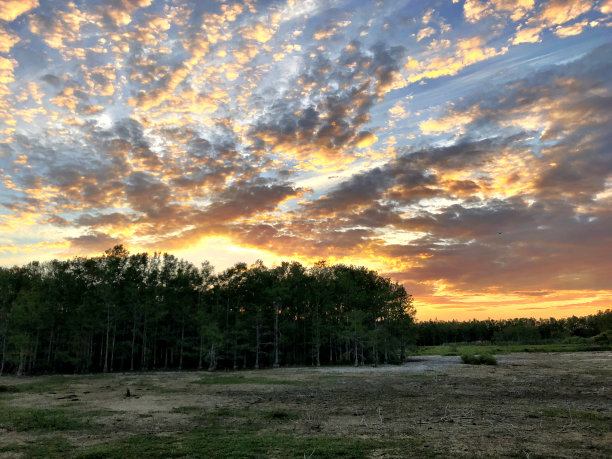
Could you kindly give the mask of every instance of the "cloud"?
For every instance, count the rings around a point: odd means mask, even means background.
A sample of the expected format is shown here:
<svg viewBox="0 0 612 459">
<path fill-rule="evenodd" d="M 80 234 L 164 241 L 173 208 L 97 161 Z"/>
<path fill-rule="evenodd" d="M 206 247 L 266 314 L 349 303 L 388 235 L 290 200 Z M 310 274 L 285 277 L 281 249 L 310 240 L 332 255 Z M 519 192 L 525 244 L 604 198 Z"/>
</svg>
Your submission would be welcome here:
<svg viewBox="0 0 612 459">
<path fill-rule="evenodd" d="M 406 152 L 385 165 L 354 175 L 315 200 L 303 202 L 288 222 L 277 221 L 262 227 L 241 225 L 245 242 L 288 256 L 296 252 L 313 258 L 318 254 L 333 254 L 338 259 L 364 256 L 387 260 L 395 276 L 419 283 L 418 290 L 434 284 L 452 298 L 460 292 L 493 292 L 510 295 L 517 291 L 550 290 L 605 290 L 610 264 L 600 260 L 600 250 L 611 243 L 606 227 L 611 224 L 612 214 L 601 205 L 590 205 L 606 188 L 612 169 L 607 152 L 607 138 L 609 82 L 604 78 L 609 72 L 611 46 L 603 46 L 575 62 L 551 67 L 505 84 L 452 106 L 451 113 L 459 114 L 463 109 L 471 114 L 465 130 L 476 135 L 479 131 L 496 132 L 498 137 L 481 140 L 457 138 L 452 145 Z M 531 110 L 544 110 L 543 119 L 551 120 L 545 145 L 528 133 L 505 127 L 505 120 Z M 513 189 L 513 182 L 515 173 L 524 173 L 528 176 L 522 188 Z M 401 234 L 409 235 L 404 242 L 395 242 Z M 529 149 L 538 149 L 542 154 L 532 156 Z M 502 177 L 507 180 L 506 185 L 495 186 Z M 508 164 L 516 165 L 522 162 L 515 172 Z"/>
<path fill-rule="evenodd" d="M 464 112 L 460 113 L 452 113 L 440 118 L 431 118 L 419 123 L 419 127 L 423 133 L 427 135 L 451 132 L 457 132 L 461 134 L 465 133 L 465 127 L 476 117 L 476 113 L 469 113 Z"/>
<path fill-rule="evenodd" d="M 564 38 L 581 34 L 584 28 L 588 26 L 588 21 L 584 20 L 585 21 L 578 22 L 570 25 L 564 26 L 558 26 L 554 29 L 554 33 L 559 37 Z"/>
<path fill-rule="evenodd" d="M 407 73 L 407 78 L 408 82 L 413 83 L 423 80 L 455 75 L 461 70 L 466 67 L 487 59 L 504 54 L 508 51 L 507 47 L 496 49 L 493 47 L 487 47 L 483 38 L 479 36 L 472 36 L 474 37 L 458 39 L 450 52 L 443 49 L 440 54 L 435 54 L 421 61 L 409 57 L 405 64 L 404 68 Z"/>
<path fill-rule="evenodd" d="M 590 11 L 593 6 L 593 2 L 590 0 L 550 0 L 539 13 L 536 19 L 549 26 L 564 24 Z"/>
<path fill-rule="evenodd" d="M 417 35 L 417 41 L 420 41 L 435 34 L 435 29 L 432 27 L 427 27 L 420 30 L 419 31 Z"/>
<path fill-rule="evenodd" d="M 375 134 L 362 128 L 370 119 L 370 109 L 390 88 L 399 69 L 399 62 L 404 53 L 403 47 L 387 48 L 379 44 L 367 50 L 362 49 L 360 43 L 353 42 L 339 54 L 337 61 L 339 65 L 334 72 L 330 72 L 331 61 L 320 54 L 307 65 L 296 78 L 296 87 L 305 89 L 300 93 L 290 92 L 279 96 L 249 134 L 258 147 L 303 159 L 318 157 L 339 159 L 345 154 L 350 154 L 352 148 L 364 148 L 377 140 Z"/>
<path fill-rule="evenodd" d="M 256 41 L 260 43 L 266 43 L 274 36 L 275 32 L 274 28 L 269 27 L 262 23 L 259 22 L 251 26 L 243 28 L 239 32 L 244 39 Z"/>
<path fill-rule="evenodd" d="M 526 22 L 526 26 L 521 24 L 517 29 L 515 36 L 512 40 L 512 44 L 529 43 L 539 42 L 540 38 L 540 34 L 547 28 L 552 28 L 556 26 L 555 32 L 558 36 L 565 37 L 580 34 L 583 28 L 577 25 L 560 27 L 568 22 L 577 18 L 591 10 L 593 6 L 593 2 L 589 0 L 585 1 L 579 0 L 550 0 L 541 7 L 540 11 Z"/>
<path fill-rule="evenodd" d="M 81 40 L 81 28 L 89 24 L 96 23 L 101 19 L 95 14 L 88 12 L 79 10 L 73 3 L 68 3 L 69 10 L 54 11 L 53 14 L 33 14 L 29 16 L 29 30 L 34 34 L 40 36 L 49 47 L 59 50 L 65 59 L 80 58 L 84 58 L 84 51 L 75 46 L 68 47 L 67 43 L 71 44 Z"/>
<path fill-rule="evenodd" d="M 39 6 L 38 0 L 0 0 L 0 19 L 9 22 L 14 21 L 18 17 L 27 12 Z"/>
<path fill-rule="evenodd" d="M 338 14 L 334 14 L 334 16 L 343 16 L 347 19 L 343 20 L 328 20 L 325 27 L 319 29 L 314 32 L 313 37 L 316 40 L 328 40 L 335 36 L 339 31 L 341 29 L 346 27 L 350 25 L 351 23 L 346 13 L 342 13 Z"/>
<path fill-rule="evenodd" d="M 17 63 L 14 59 L 8 59 L 0 56 L 0 83 L 5 84 L 10 83 L 14 81 L 14 73 L 15 67 Z"/>
<path fill-rule="evenodd" d="M 104 252 L 107 249 L 121 243 L 121 241 L 101 232 L 92 232 L 87 234 L 73 238 L 68 238 L 71 253 L 90 254 L 95 254 Z"/>
<path fill-rule="evenodd" d="M 477 22 L 493 14 L 504 15 L 510 14 L 510 18 L 515 22 L 526 16 L 534 8 L 535 4 L 534 0 L 492 0 L 488 1 L 472 0 L 466 0 L 464 4 L 464 16 L 467 21 L 471 23 Z"/>
<path fill-rule="evenodd" d="M 488 300 L 517 299 L 527 308 L 529 292 L 601 289 L 610 263 L 596 259 L 609 242 L 612 167 L 609 160 L 610 48 L 605 46 L 571 61 L 602 37 L 585 31 L 606 24 L 607 2 L 507 0 L 471 0 L 455 6 L 441 2 L 434 10 L 410 2 L 348 5 L 344 11 L 325 2 L 184 2 L 112 0 L 52 5 L 48 2 L 0 26 L 0 185 L 4 212 L 1 216 L 6 253 L 33 252 L 35 245 L 20 244 L 24 227 L 30 239 L 49 241 L 45 254 L 68 247 L 79 253 L 97 253 L 119 242 L 152 250 L 184 249 L 212 237 L 275 260 L 284 255 L 308 262 L 322 258 L 371 266 L 399 280 L 428 300 L 463 311 Z M 553 59 L 562 37 L 573 46 L 563 53 L 564 65 L 542 66 Z M 540 46 L 513 48 L 510 43 L 537 42 L 546 37 Z"/>
<path fill-rule="evenodd" d="M 20 41 L 19 36 L 15 34 L 1 25 L 0 26 L 0 52 L 5 53 L 9 53 L 11 49 L 14 45 Z"/>
<path fill-rule="evenodd" d="M 132 22 L 132 16 L 136 10 L 150 6 L 153 0 L 111 0 L 105 3 L 109 6 L 101 7 L 101 9 L 108 20 L 116 27 L 125 26 Z"/>
<path fill-rule="evenodd" d="M 492 0 L 492 4 L 496 11 L 500 12 L 509 13 L 511 14 L 511 18 L 513 21 L 517 21 L 526 16 L 535 6 L 535 0 Z"/>
<path fill-rule="evenodd" d="M 517 45 L 523 43 L 535 43 L 540 41 L 540 34 L 543 29 L 541 26 L 531 27 L 524 27 L 523 29 L 520 25 L 513 39 L 512 44 Z"/>
<path fill-rule="evenodd" d="M 464 15 L 467 21 L 472 23 L 478 21 L 491 13 L 491 7 L 490 3 L 482 2 L 478 0 L 466 0 L 464 4 Z"/>
</svg>

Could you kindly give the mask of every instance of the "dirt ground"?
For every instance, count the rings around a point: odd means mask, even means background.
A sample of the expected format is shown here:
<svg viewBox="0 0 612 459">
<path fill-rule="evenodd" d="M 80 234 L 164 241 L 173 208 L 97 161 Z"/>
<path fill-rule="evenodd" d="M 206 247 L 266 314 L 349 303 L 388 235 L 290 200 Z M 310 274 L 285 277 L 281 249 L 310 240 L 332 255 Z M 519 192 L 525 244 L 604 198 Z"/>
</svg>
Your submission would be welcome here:
<svg viewBox="0 0 612 459">
<path fill-rule="evenodd" d="M 498 355 L 498 366 L 461 365 L 459 357 L 423 356 L 413 358 L 402 366 L 303 368 L 283 368 L 271 370 L 208 373 L 204 372 L 161 372 L 28 378 L 0 377 L 0 386 L 25 388 L 11 393 L 0 393 L 0 402 L 7 408 L 55 408 L 67 410 L 95 427 L 54 432 L 0 428 L 0 457 L 28 456 L 10 449 L 10 445 L 30 445 L 50 435 L 62 435 L 78 451 L 109 441 L 138 434 L 157 436 L 180 434 L 198 427 L 202 413 L 222 413 L 226 422 L 245 423 L 244 416 L 270 420 L 256 428 L 274 433 L 300 436 L 374 439 L 391 446 L 367 453 L 372 457 L 414 457 L 429 456 L 452 457 L 612 457 L 612 411 L 610 384 L 612 380 L 612 352 L 550 354 L 536 353 Z"/>
</svg>

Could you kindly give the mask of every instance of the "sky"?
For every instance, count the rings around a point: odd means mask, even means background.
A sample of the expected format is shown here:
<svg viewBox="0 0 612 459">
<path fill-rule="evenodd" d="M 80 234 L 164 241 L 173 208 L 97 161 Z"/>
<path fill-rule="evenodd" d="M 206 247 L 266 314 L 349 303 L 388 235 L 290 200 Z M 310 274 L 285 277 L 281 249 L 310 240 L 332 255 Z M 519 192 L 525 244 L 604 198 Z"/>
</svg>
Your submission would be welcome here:
<svg viewBox="0 0 612 459">
<path fill-rule="evenodd" d="M 587 315 L 612 306 L 612 0 L 472 0 L 404 1 L 284 0 L 278 1 L 96 0 L 92 1 L 0 0 L 0 266 L 22 265 L 30 261 L 98 255 L 120 242 L 133 252 L 169 252 L 198 264 L 207 259 L 220 271 L 238 262 L 261 260 L 271 266 L 287 259 L 310 265 L 319 260 L 366 266 L 401 283 L 414 297 L 418 320 Z"/>
</svg>

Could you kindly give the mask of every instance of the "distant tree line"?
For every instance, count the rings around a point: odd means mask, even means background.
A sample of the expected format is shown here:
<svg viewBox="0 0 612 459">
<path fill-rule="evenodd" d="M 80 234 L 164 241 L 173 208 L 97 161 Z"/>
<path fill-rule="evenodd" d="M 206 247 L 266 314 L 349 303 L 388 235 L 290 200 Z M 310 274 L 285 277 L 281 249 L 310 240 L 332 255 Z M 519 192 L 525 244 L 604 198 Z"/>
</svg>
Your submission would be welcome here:
<svg viewBox="0 0 612 459">
<path fill-rule="evenodd" d="M 241 262 L 216 275 L 207 261 L 200 267 L 169 254 L 130 253 L 119 244 L 98 257 L 30 263 L 22 267 L 0 268 L 0 372 L 23 374 L 42 372 L 100 372 L 158 369 L 178 369 L 257 368 L 284 365 L 317 365 L 335 363 L 371 364 L 403 361 L 406 345 L 414 343 L 414 309 L 411 297 L 402 286 L 363 267 L 318 263 L 308 269 L 295 261 L 270 268 L 259 262 L 251 266 Z"/>
<path fill-rule="evenodd" d="M 432 346 L 451 343 L 464 342 L 489 342 L 497 344 L 536 344 L 552 342 L 575 341 L 586 338 L 596 338 L 607 344 L 612 336 L 612 310 L 608 309 L 589 316 L 558 319 L 552 318 L 546 319 L 520 318 L 499 320 L 445 321 L 424 321 L 416 324 L 417 334 L 417 346 Z"/>
</svg>

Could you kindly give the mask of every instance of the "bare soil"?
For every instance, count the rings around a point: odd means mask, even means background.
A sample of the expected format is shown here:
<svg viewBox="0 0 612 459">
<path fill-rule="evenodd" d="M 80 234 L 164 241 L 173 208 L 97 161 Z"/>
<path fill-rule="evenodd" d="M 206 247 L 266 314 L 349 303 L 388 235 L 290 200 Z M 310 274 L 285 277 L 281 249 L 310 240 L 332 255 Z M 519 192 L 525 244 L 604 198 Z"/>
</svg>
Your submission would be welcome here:
<svg viewBox="0 0 612 459">
<path fill-rule="evenodd" d="M 497 366 L 462 365 L 459 357 L 418 356 L 401 366 L 305 368 L 283 368 L 271 370 L 208 373 L 204 372 L 160 372 L 73 376 L 48 384 L 48 377 L 19 378 L 7 376 L 0 377 L 0 386 L 29 386 L 35 389 L 0 394 L 0 401 L 6 408 L 59 408 L 70 411 L 77 419 L 87 419 L 91 428 L 58 432 L 0 429 L 0 457 L 28 456 L 11 449 L 14 445 L 30 445 L 47 437 L 61 435 L 75 448 L 71 454 L 98 444 L 139 434 L 158 436 L 177 435 L 198 428 L 203 413 L 221 413 L 227 423 L 244 423 L 246 419 L 267 419 L 258 429 L 270 432 L 313 437 L 365 438 L 377 440 L 387 446 L 368 453 L 372 457 L 419 457 L 424 456 L 457 457 L 612 457 L 612 392 L 612 352 L 528 353 L 500 355 Z"/>
</svg>

